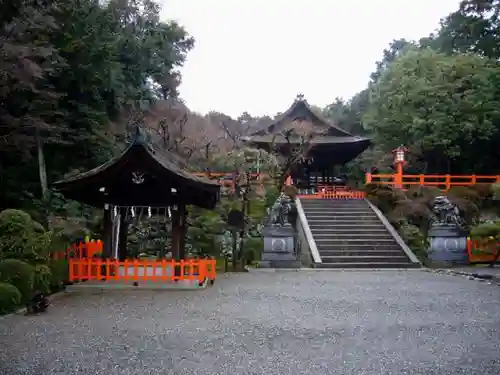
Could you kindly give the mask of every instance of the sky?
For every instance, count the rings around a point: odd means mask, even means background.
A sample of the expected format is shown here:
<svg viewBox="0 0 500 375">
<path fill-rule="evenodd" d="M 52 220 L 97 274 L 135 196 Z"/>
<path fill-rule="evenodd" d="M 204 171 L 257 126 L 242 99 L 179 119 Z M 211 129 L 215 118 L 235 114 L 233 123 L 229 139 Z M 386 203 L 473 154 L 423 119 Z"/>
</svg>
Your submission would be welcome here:
<svg viewBox="0 0 500 375">
<path fill-rule="evenodd" d="M 383 49 L 394 39 L 403 38 L 417 40 L 437 29 L 440 19 L 458 8 L 459 0 L 306 0 L 161 0 L 163 20 L 177 20 L 196 40 L 194 49 L 189 52 L 185 65 L 181 70 L 183 76 L 179 94 L 190 109 L 200 113 L 206 113 L 212 110 L 224 113 L 236 118 L 245 111 L 255 116 L 270 115 L 285 111 L 299 93 L 303 94 L 310 104 L 324 106 L 333 102 L 336 97 L 348 99 L 366 87 L 370 73 L 374 71 L 376 61 L 381 59 Z"/>
</svg>

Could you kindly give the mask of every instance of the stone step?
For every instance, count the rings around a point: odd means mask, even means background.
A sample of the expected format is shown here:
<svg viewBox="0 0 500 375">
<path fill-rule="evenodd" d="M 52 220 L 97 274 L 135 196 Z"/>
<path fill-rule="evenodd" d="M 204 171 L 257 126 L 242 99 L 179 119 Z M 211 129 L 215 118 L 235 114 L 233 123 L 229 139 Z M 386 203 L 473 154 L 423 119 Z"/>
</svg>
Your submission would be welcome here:
<svg viewBox="0 0 500 375">
<path fill-rule="evenodd" d="M 376 215 L 350 216 L 345 216 L 325 215 L 306 215 L 308 222 L 313 221 L 334 221 L 339 222 L 343 221 L 347 222 L 366 221 L 373 221 L 380 222 L 380 219 Z"/>
<path fill-rule="evenodd" d="M 402 263 L 410 261 L 407 257 L 400 254 L 399 256 L 345 256 L 325 257 L 321 256 L 322 262 L 327 263 L 364 263 L 368 262 L 373 263 Z"/>
<path fill-rule="evenodd" d="M 311 231 L 315 240 L 327 238 L 330 239 L 337 239 L 343 241 L 355 241 L 362 240 L 366 241 L 377 240 L 383 240 L 387 239 L 394 240 L 392 236 L 389 232 L 385 231 L 372 233 L 370 232 L 337 232 L 333 233 L 330 231 L 326 231 L 319 229 L 315 229 L 315 231 Z"/>
<path fill-rule="evenodd" d="M 362 208 L 358 209 L 332 210 L 334 209 L 326 208 L 322 209 L 318 207 L 319 208 L 305 210 L 305 214 L 308 215 L 337 215 L 341 216 L 358 215 L 364 215 L 362 214 L 371 215 L 375 213 L 371 210 L 363 209 Z"/>
<path fill-rule="evenodd" d="M 404 255 L 404 252 L 399 248 L 391 250 L 391 249 L 378 250 L 368 249 L 353 249 L 349 248 L 344 250 L 328 250 L 318 249 L 320 255 L 322 259 L 330 257 L 347 256 L 372 256 L 376 257 L 383 256 L 387 256 L 396 257 Z"/>
<path fill-rule="evenodd" d="M 358 269 L 362 268 L 364 269 L 399 268 L 418 268 L 421 266 L 417 263 L 407 262 L 394 263 L 384 262 L 366 262 L 357 263 L 353 262 L 351 263 L 325 263 L 315 264 L 315 267 L 325 269 L 325 268 L 338 269 Z"/>
<path fill-rule="evenodd" d="M 328 200 L 328 199 L 319 200 L 301 199 L 301 204 L 304 206 L 316 206 L 320 205 L 339 206 L 366 206 L 368 205 L 366 201 L 358 199 L 348 200 L 336 200 L 332 199 Z"/>
<path fill-rule="evenodd" d="M 382 223 L 378 223 L 372 222 L 374 223 L 366 222 L 353 223 L 349 222 L 347 223 L 341 222 L 333 222 L 329 221 L 329 222 L 320 223 L 316 222 L 310 223 L 309 224 L 310 229 L 317 228 L 334 228 L 337 230 L 346 230 L 357 229 L 361 230 L 376 229 L 381 229 L 386 230 L 386 227 Z"/>
<path fill-rule="evenodd" d="M 366 240 L 364 243 L 354 242 L 332 242 L 325 241 L 319 240 L 315 240 L 319 253 L 326 251 L 392 251 L 402 251 L 400 246 L 394 241 L 389 242 L 389 241 L 374 242 L 366 243 Z"/>
<path fill-rule="evenodd" d="M 333 235 L 341 234 L 342 235 L 349 235 L 356 236 L 360 233 L 364 235 L 365 234 L 371 234 L 375 236 L 388 233 L 387 229 L 383 226 L 371 227 L 357 227 L 352 226 L 351 228 L 340 227 L 333 225 L 328 226 L 318 225 L 310 226 L 310 229 L 313 234 L 318 233 L 322 233 L 320 232 L 327 233 Z"/>
</svg>

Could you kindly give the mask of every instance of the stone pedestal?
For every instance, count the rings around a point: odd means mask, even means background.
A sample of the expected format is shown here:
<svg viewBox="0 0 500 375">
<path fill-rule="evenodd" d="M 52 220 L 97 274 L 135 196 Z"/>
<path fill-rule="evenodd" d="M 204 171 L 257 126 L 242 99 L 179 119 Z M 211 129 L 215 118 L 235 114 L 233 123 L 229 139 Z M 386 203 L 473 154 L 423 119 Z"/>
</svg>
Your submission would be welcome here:
<svg viewBox="0 0 500 375">
<path fill-rule="evenodd" d="M 261 256 L 261 260 L 259 266 L 263 268 L 300 268 L 300 261 L 298 260 L 294 250 L 294 229 L 290 226 L 284 226 L 282 227 L 276 226 L 264 228 L 263 232 L 264 238 L 264 248 Z"/>
<path fill-rule="evenodd" d="M 465 265 L 469 263 L 467 248 L 467 237 L 468 233 L 460 227 L 452 225 L 435 225 L 430 228 L 428 232 L 429 246 L 427 251 L 428 261 L 431 265 L 441 266 L 456 265 Z"/>
</svg>

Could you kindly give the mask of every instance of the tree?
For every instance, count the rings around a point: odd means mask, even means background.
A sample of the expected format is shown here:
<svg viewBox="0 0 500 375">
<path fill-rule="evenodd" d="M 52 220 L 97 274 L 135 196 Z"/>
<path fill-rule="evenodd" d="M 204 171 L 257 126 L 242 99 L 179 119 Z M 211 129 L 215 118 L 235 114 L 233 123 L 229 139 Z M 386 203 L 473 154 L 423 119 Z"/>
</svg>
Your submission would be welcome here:
<svg viewBox="0 0 500 375">
<path fill-rule="evenodd" d="M 462 55 L 448 56 L 427 48 L 409 50 L 390 64 L 384 71 L 377 82 L 371 87 L 369 107 L 364 117 L 364 126 L 375 134 L 376 139 L 387 151 L 401 144 L 412 146 L 412 151 L 421 155 L 426 161 L 428 168 L 436 172 L 453 169 L 457 172 L 469 172 L 481 165 L 482 154 L 478 155 L 478 146 L 487 141 L 498 131 L 497 127 L 500 104 L 497 92 L 500 71 L 495 62 L 475 55 Z"/>
<path fill-rule="evenodd" d="M 500 55 L 500 0 L 466 0 L 460 2 L 458 10 L 450 14 L 442 20 L 441 27 L 437 33 L 421 40 L 421 45 L 430 46 L 447 54 L 458 53 L 472 53 L 494 59 L 498 59 Z"/>
</svg>

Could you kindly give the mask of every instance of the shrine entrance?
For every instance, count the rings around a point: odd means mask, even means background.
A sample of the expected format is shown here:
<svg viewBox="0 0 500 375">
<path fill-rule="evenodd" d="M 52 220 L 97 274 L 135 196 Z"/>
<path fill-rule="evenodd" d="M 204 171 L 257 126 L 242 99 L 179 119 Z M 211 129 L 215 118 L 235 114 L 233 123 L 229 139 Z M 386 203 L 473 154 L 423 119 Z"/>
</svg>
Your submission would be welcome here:
<svg viewBox="0 0 500 375">
<path fill-rule="evenodd" d="M 185 170 L 176 162 L 177 157 L 148 141 L 138 127 L 133 142 L 118 156 L 96 168 L 68 179 L 56 182 L 53 187 L 68 198 L 99 208 L 104 208 L 103 225 L 103 251 L 100 259 L 70 259 L 70 277 L 75 281 L 86 279 L 97 280 L 128 281 L 133 279 L 135 284 L 139 281 L 197 280 L 202 281 L 209 278 L 212 283 L 215 278 L 215 260 L 187 259 L 185 252 L 185 239 L 187 228 L 187 206 L 192 205 L 206 209 L 214 209 L 220 197 L 220 185 L 205 178 L 196 176 Z M 157 259 L 140 260 L 136 258 L 132 260 L 127 247 L 128 228 L 131 221 L 153 216 L 166 218 L 171 226 L 170 243 L 171 260 L 166 260 L 164 249 L 159 248 Z"/>
</svg>

